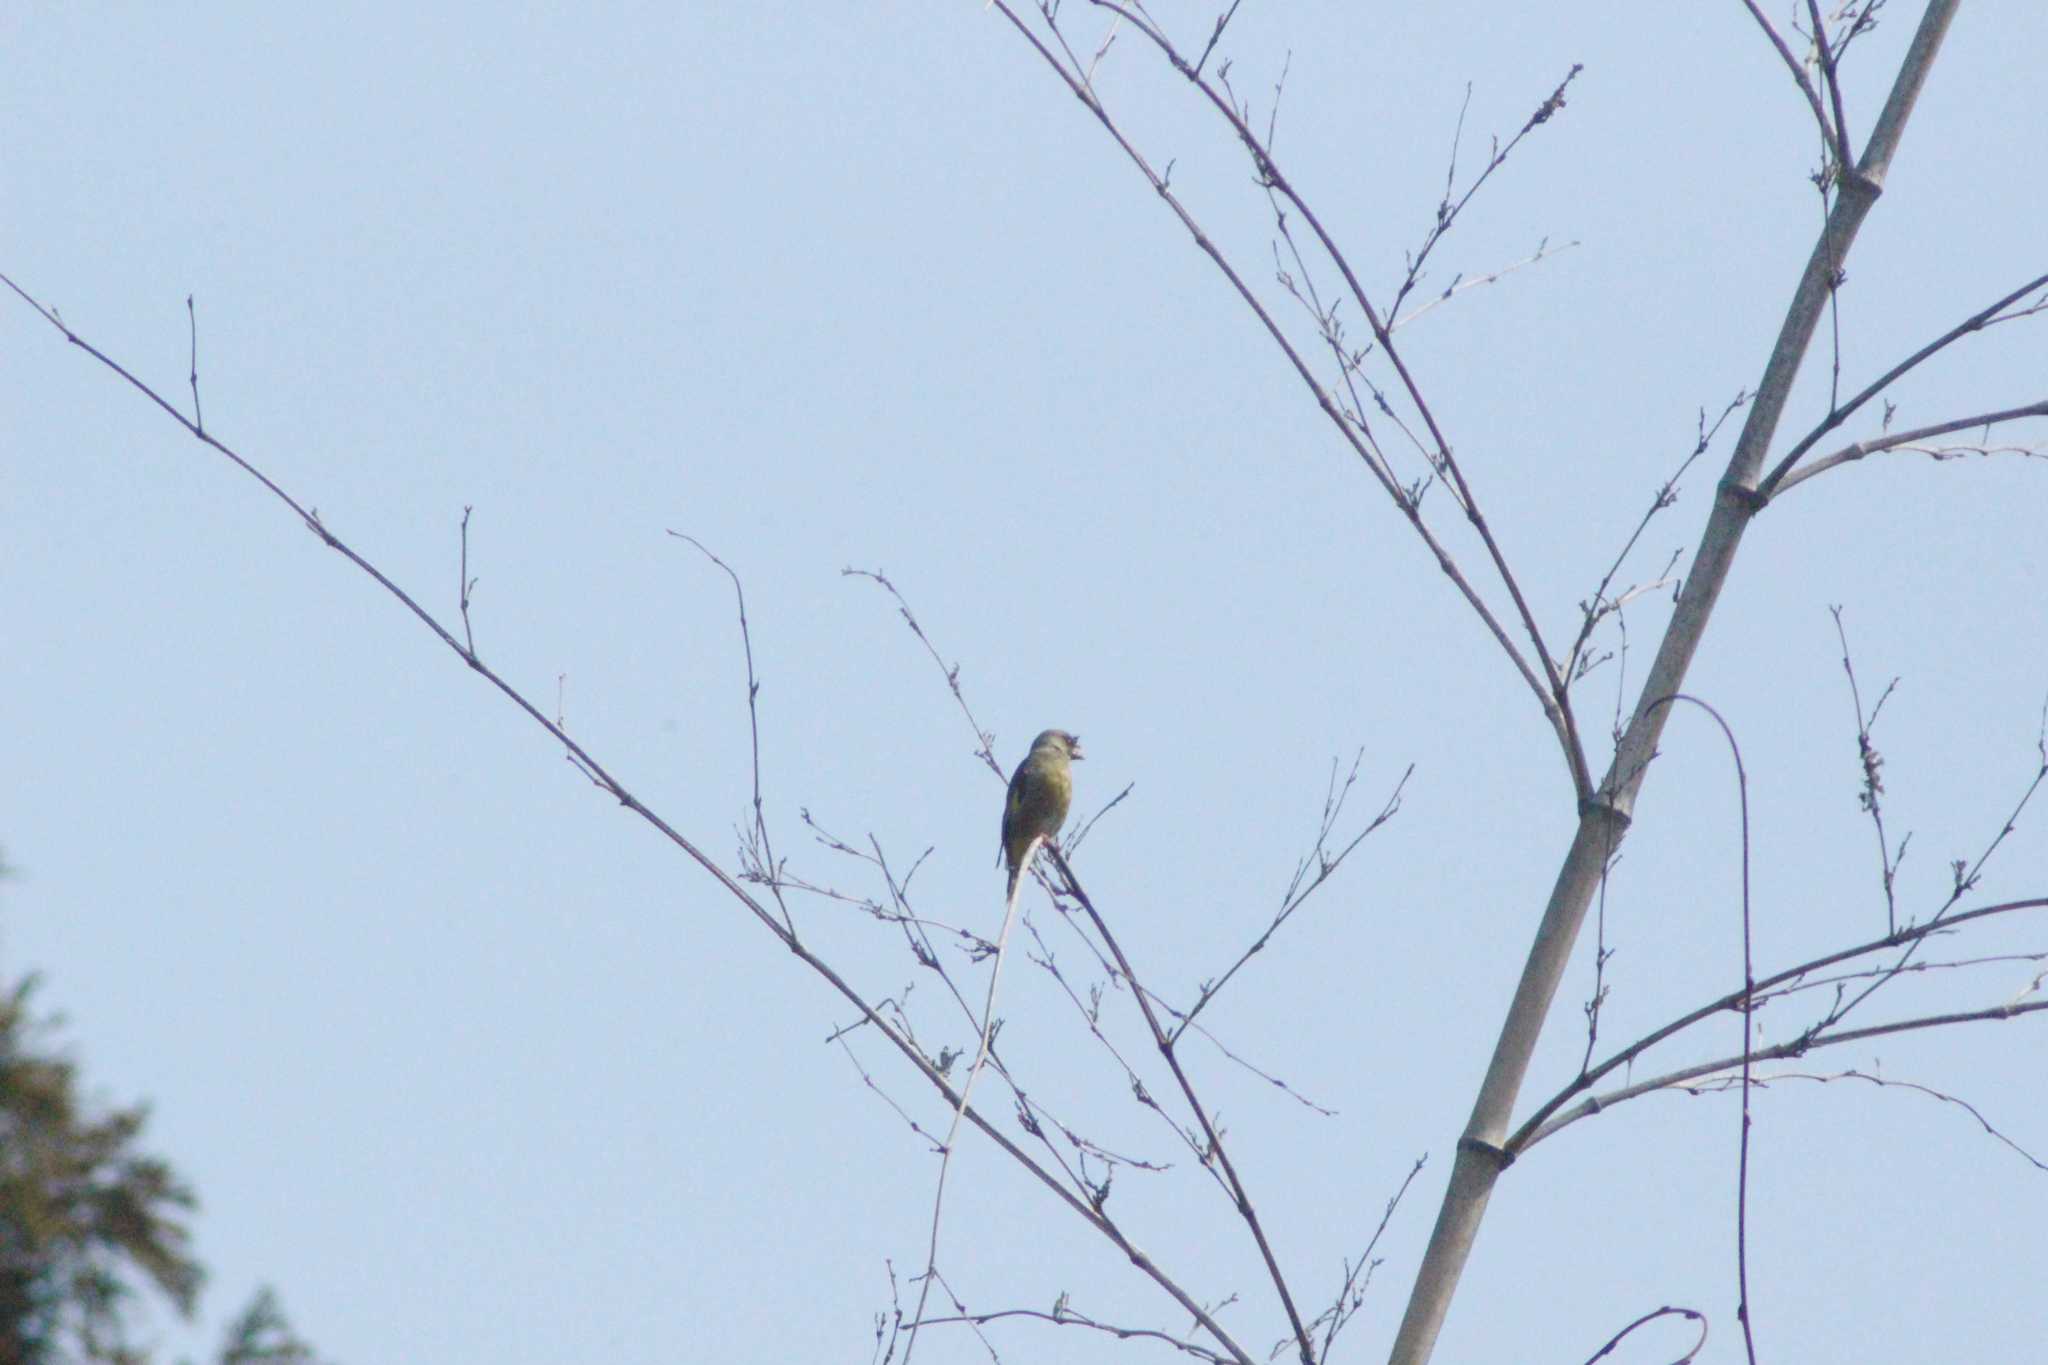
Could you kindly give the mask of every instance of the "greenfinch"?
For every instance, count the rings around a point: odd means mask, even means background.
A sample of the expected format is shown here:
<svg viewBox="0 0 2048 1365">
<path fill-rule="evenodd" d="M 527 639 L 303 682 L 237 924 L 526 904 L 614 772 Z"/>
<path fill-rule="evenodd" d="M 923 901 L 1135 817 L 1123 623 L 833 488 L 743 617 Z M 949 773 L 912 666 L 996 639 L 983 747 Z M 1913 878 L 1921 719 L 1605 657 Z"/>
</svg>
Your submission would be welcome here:
<svg viewBox="0 0 2048 1365">
<path fill-rule="evenodd" d="M 1071 761 L 1084 758 L 1076 735 L 1052 728 L 1038 734 L 1029 753 L 1015 770 L 1008 787 L 1001 829 L 1002 857 L 1008 864 L 1008 894 L 1014 894 L 1032 839 L 1042 836 L 1050 842 L 1067 818 L 1072 792 Z"/>
</svg>

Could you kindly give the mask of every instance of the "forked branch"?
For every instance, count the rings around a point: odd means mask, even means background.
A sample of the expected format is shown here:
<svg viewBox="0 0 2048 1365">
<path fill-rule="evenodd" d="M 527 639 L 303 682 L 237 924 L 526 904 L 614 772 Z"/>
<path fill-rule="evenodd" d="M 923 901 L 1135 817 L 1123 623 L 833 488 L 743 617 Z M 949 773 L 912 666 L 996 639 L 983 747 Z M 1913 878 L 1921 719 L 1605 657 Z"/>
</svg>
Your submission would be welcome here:
<svg viewBox="0 0 2048 1365">
<path fill-rule="evenodd" d="M 1278 165 L 1267 142 L 1221 86 L 1190 61 L 1140 7 L 1099 0 L 1090 3 L 1137 30 L 1186 79 L 1224 122 L 1249 155 L 1260 184 L 1280 196 L 1309 228 L 1321 251 L 1344 280 L 1345 292 L 1366 319 L 1372 333 L 1429 436 L 1427 459 L 1456 488 L 1460 509 L 1482 543 L 1497 579 L 1512 601 L 1519 631 L 1530 647 L 1525 654 L 1425 520 L 1412 494 L 1352 422 L 1262 301 L 1159 173 L 1121 130 L 1095 90 L 1089 68 L 1080 61 L 1059 27 L 1056 5 L 1042 4 L 1038 9 L 1058 52 L 1005 0 L 991 2 L 1094 117 L 1252 311 L 1342 437 L 1408 521 L 1447 576 L 1502 649 L 1542 709 L 1557 738 L 1579 800 L 1589 799 L 1594 789 L 1564 676 L 1483 512 L 1468 477 L 1378 309 L 1370 299 L 1351 263 L 1309 203 Z M 1524 124 L 1523 134 L 1549 120 L 1560 107 L 1575 68 Z"/>
</svg>

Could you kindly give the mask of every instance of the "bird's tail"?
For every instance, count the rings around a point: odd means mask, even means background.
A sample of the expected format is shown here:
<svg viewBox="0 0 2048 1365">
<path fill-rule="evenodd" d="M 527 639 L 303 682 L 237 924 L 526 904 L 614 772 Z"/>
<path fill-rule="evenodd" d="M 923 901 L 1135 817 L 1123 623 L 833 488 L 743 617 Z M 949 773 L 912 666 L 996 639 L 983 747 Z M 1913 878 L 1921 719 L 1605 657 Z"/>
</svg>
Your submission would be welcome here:
<svg viewBox="0 0 2048 1365">
<path fill-rule="evenodd" d="M 1041 846 L 1046 840 L 1046 835 L 1033 835 L 1017 863 L 1011 867 L 1006 888 L 1006 907 L 1014 903 L 1016 898 L 1019 884 L 1024 874 L 1032 865 Z"/>
</svg>

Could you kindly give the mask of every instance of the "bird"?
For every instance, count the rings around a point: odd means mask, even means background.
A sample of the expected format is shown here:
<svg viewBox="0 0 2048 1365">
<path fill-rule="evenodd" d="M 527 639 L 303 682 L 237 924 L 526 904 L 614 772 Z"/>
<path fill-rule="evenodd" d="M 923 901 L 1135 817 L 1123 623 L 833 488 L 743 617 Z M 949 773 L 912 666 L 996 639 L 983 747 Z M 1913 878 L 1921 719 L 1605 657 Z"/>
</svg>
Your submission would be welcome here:
<svg viewBox="0 0 2048 1365">
<path fill-rule="evenodd" d="M 1019 764 L 1009 782 L 1002 821 L 1000 862 L 1008 863 L 1008 894 L 1013 894 L 1024 869 L 1033 838 L 1042 837 L 1048 841 L 1056 835 L 1067 816 L 1072 794 L 1071 761 L 1084 758 L 1078 738 L 1068 731 L 1048 729 L 1037 735 L 1026 758 Z"/>
</svg>

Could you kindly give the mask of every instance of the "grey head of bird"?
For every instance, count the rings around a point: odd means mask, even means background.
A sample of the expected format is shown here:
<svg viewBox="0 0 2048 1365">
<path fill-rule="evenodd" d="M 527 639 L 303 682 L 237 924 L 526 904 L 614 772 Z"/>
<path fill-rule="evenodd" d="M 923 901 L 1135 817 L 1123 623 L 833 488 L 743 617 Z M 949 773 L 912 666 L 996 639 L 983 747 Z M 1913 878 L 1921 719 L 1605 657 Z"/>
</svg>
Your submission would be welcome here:
<svg viewBox="0 0 2048 1365">
<path fill-rule="evenodd" d="M 1069 732 L 1055 729 L 1049 729 L 1041 732 L 1034 740 L 1032 746 L 1033 751 L 1048 749 L 1052 749 L 1063 754 L 1070 759 L 1079 760 L 1084 758 L 1078 737 Z"/>
</svg>

